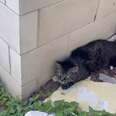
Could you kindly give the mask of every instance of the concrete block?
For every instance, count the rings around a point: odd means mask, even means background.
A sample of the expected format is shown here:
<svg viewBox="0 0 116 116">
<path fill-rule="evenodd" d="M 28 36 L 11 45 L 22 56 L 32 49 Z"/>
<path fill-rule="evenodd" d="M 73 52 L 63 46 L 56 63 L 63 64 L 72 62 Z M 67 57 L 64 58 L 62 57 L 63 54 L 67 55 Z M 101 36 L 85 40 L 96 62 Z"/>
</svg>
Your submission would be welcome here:
<svg viewBox="0 0 116 116">
<path fill-rule="evenodd" d="M 20 98 L 22 98 L 22 89 L 18 82 L 16 81 L 15 80 L 11 75 L 9 75 L 11 74 L 6 71 L 0 66 L 0 78 L 5 85 L 8 90 L 12 95 L 16 97 L 16 96 Z"/>
<path fill-rule="evenodd" d="M 20 48 L 19 35 L 19 16 L 18 16 L 11 11 L 6 7 L 4 5 L 0 4 L 0 37 L 1 37 L 7 42 L 10 47 L 14 49 L 18 52 L 20 52 Z"/>
<path fill-rule="evenodd" d="M 58 2 L 64 1 L 62 0 L 20 0 L 20 14 L 24 14 L 28 12 L 34 11 L 41 8 L 46 7 L 50 5 L 55 4 Z"/>
<path fill-rule="evenodd" d="M 33 49 L 37 47 L 37 37 L 38 33 L 37 35 L 38 29 L 38 12 L 36 11 L 31 13 L 30 13 L 26 15 L 20 17 L 20 54 L 24 53 Z"/>
<path fill-rule="evenodd" d="M 10 72 L 10 66 L 9 53 L 9 49 L 7 44 L 0 38 L 0 64 L 6 71 Z"/>
<path fill-rule="evenodd" d="M 18 14 L 21 15 L 25 14 L 29 12 L 34 11 L 43 7 L 47 7 L 49 5 L 54 4 L 63 0 L 49 0 L 51 1 L 47 0 L 6 0 L 6 3 L 8 7 Z M 4 0 L 0 0 L 2 1 Z"/>
<path fill-rule="evenodd" d="M 116 0 L 100 0 L 99 5 L 98 14 L 97 15 L 97 19 L 100 19 L 105 17 L 111 14 L 112 13 L 116 12 Z"/>
<path fill-rule="evenodd" d="M 69 49 L 72 50 L 78 47 L 87 43 L 88 42 L 99 39 L 106 39 L 116 32 L 116 13 L 115 13 L 111 15 L 102 20 L 97 21 L 94 23 L 92 23 L 83 28 L 79 30 L 77 30 L 71 33 L 70 36 L 71 39 L 69 39 Z"/>
<path fill-rule="evenodd" d="M 21 85 L 19 86 L 22 86 L 22 82 L 21 73 L 21 56 L 17 54 L 14 50 L 10 49 L 10 53 L 11 67 L 11 74 L 14 79 Z"/>
<path fill-rule="evenodd" d="M 33 80 L 31 81 L 26 84 L 22 86 L 22 97 L 23 99 L 27 99 L 28 97 L 32 95 L 33 92 L 37 91 L 38 87 L 37 81 L 35 80 Z"/>
<path fill-rule="evenodd" d="M 40 46 L 57 38 L 59 38 L 64 35 L 70 32 L 83 27 L 90 23 L 94 20 L 94 17 L 96 13 L 96 10 L 98 1 L 96 0 L 64 0 L 64 1 L 46 8 L 41 9 L 40 12 L 39 17 L 40 15 L 39 24 L 39 38 L 38 42 Z"/>
</svg>

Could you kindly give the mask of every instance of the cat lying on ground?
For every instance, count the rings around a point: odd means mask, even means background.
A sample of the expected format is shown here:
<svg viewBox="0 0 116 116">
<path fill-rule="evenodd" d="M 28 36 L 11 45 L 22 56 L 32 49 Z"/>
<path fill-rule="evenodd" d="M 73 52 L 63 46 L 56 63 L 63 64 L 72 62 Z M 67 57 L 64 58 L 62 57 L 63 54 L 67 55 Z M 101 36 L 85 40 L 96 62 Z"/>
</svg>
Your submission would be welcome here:
<svg viewBox="0 0 116 116">
<path fill-rule="evenodd" d="M 56 73 L 55 80 L 60 83 L 60 84 L 63 89 L 67 89 L 75 83 L 81 80 L 83 80 L 87 78 L 93 73 L 94 73 L 100 70 L 101 69 L 106 69 L 110 67 L 111 66 L 116 67 L 116 41 L 98 40 L 96 40 L 76 49 L 71 52 L 70 56 L 62 61 L 57 61 L 56 64 Z"/>
</svg>

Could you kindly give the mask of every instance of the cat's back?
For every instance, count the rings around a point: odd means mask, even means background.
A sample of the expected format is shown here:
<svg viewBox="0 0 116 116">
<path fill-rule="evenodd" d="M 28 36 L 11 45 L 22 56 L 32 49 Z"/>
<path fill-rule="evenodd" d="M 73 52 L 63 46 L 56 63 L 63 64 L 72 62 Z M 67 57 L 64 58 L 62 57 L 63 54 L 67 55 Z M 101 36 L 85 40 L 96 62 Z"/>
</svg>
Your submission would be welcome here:
<svg viewBox="0 0 116 116">
<path fill-rule="evenodd" d="M 116 41 L 108 41 L 104 43 L 103 46 L 104 51 L 107 56 L 112 56 L 110 57 L 115 56 L 116 56 Z"/>
<path fill-rule="evenodd" d="M 88 57 L 89 53 L 89 52 L 93 51 L 93 52 L 97 49 L 101 48 L 102 45 L 103 47 L 106 42 L 107 44 L 107 41 L 106 40 L 102 40 L 98 39 L 100 40 L 96 40 L 88 43 L 76 49 L 71 52 L 71 57 L 76 58 L 76 57 L 80 57 L 84 59 L 88 59 L 89 55 Z"/>
</svg>

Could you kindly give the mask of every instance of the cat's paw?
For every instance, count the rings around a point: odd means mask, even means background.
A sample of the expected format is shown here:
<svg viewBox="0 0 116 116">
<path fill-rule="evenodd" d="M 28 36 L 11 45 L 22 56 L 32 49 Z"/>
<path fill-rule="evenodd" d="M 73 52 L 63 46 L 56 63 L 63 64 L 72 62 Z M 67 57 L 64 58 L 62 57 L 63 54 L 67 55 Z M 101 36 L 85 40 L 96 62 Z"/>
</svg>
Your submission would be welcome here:
<svg viewBox="0 0 116 116">
<path fill-rule="evenodd" d="M 70 87 L 75 83 L 71 82 L 63 85 L 61 85 L 61 88 L 65 90 L 70 88 Z"/>
</svg>

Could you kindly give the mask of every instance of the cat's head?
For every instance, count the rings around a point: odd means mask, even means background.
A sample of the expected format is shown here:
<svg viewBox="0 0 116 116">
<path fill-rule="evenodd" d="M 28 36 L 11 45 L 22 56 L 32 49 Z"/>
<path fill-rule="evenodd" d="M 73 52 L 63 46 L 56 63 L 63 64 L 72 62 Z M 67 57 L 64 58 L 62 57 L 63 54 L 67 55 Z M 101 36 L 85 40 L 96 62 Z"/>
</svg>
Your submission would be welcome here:
<svg viewBox="0 0 116 116">
<path fill-rule="evenodd" d="M 68 88 L 75 83 L 79 81 L 80 81 L 81 77 L 80 78 L 79 66 L 78 65 L 74 65 L 72 62 L 68 61 L 65 61 L 61 62 L 56 62 L 55 78 L 54 80 L 60 83 L 62 87 L 67 89 Z"/>
</svg>

